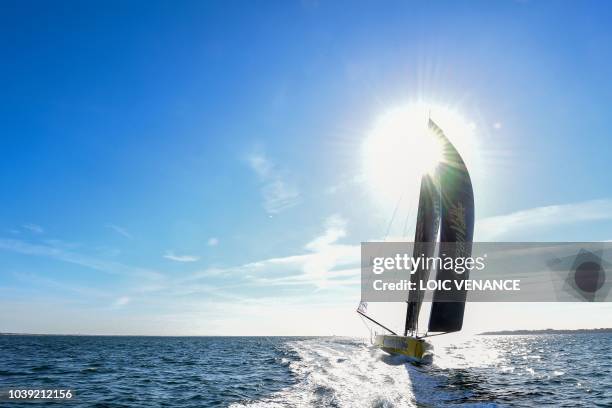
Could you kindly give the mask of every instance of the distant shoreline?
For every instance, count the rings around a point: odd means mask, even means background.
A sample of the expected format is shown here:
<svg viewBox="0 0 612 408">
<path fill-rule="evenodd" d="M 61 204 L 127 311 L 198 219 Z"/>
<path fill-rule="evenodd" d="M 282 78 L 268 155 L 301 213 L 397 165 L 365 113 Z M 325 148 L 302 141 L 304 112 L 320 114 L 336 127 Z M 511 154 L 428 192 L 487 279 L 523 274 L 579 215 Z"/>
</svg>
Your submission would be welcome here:
<svg viewBox="0 0 612 408">
<path fill-rule="evenodd" d="M 493 331 L 480 333 L 477 335 L 535 335 L 558 334 L 589 334 L 608 333 L 612 333 L 612 328 L 598 328 L 596 329 L 577 329 L 573 330 L 555 329 L 527 330 L 515 330 Z"/>
</svg>

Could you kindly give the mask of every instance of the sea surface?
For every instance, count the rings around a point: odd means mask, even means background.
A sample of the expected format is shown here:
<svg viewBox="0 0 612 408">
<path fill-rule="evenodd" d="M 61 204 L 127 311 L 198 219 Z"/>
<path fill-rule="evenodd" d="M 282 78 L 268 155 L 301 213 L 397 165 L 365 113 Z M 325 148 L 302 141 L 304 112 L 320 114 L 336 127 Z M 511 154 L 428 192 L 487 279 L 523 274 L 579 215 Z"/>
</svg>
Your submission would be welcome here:
<svg viewBox="0 0 612 408">
<path fill-rule="evenodd" d="M 238 337 L 114 337 L 78 336 L 0 336 L 0 393 L 12 388 L 73 389 L 74 397 L 69 401 L 9 402 L 6 398 L 0 401 L 0 407 L 62 406 L 69 407 L 418 407 L 461 406 L 478 407 L 589 406 L 612 407 L 612 334 L 564 334 L 560 335 L 442 337 L 434 345 L 435 356 L 433 366 L 416 367 L 400 359 L 387 356 L 369 345 L 369 340 L 352 338 Z"/>
</svg>

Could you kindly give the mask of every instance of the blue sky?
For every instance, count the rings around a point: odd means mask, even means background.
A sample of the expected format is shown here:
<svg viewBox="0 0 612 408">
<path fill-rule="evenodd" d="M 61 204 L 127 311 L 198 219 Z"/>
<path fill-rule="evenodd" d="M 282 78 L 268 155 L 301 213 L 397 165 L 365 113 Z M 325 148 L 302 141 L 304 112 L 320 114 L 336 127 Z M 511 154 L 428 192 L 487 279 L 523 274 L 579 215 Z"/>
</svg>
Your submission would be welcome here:
<svg viewBox="0 0 612 408">
<path fill-rule="evenodd" d="M 405 2 L 80 2 L 4 1 L 0 7 L 0 90 L 0 188 L 3 204 L 0 219 L 0 331 L 28 332 L 184 334 L 305 334 L 358 333 L 359 323 L 352 314 L 359 297 L 357 262 L 359 242 L 383 237 L 393 204 L 376 202 L 377 187 L 364 182 L 362 145 L 382 114 L 418 101 L 458 111 L 474 130 L 474 174 L 478 238 L 494 240 L 612 240 L 612 196 L 609 178 L 609 107 L 612 100 L 612 48 L 611 9 L 599 2 L 440 2 L 428 5 Z M 585 327 L 603 325 L 611 310 L 607 305 L 547 306 L 531 326 L 557 321 L 558 326 Z M 576 317 L 584 310 L 594 311 L 587 320 Z M 517 311 L 516 325 L 525 327 Z"/>
</svg>

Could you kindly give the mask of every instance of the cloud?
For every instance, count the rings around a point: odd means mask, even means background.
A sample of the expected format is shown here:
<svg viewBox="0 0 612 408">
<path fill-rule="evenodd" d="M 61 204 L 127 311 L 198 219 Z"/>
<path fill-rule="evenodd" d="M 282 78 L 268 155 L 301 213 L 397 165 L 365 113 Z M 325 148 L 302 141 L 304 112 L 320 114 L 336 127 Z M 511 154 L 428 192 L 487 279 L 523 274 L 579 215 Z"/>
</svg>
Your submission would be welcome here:
<svg viewBox="0 0 612 408">
<path fill-rule="evenodd" d="M 23 228 L 32 232 L 36 234 L 40 234 L 44 233 L 44 229 L 40 226 L 36 224 L 31 223 L 27 223 L 27 224 L 22 225 L 22 229 Z"/>
<path fill-rule="evenodd" d="M 65 292 L 70 292 L 85 297 L 90 300 L 93 299 L 107 299 L 109 295 L 108 291 L 97 289 L 91 286 L 80 286 L 71 281 L 67 283 L 58 280 L 32 273 L 27 273 L 19 272 L 12 275 L 20 282 L 27 285 L 20 285 L 20 287 L 24 287 L 41 286 L 48 290 L 48 289 L 59 290 Z"/>
<path fill-rule="evenodd" d="M 269 178 L 272 173 L 272 164 L 263 155 L 259 154 L 254 154 L 250 156 L 249 155 L 248 160 L 251 167 L 256 173 L 260 178 L 265 179 Z"/>
<path fill-rule="evenodd" d="M 128 304 L 131 300 L 131 298 L 127 296 L 124 296 L 120 297 L 113 302 L 113 306 L 117 308 L 122 307 Z"/>
<path fill-rule="evenodd" d="M 612 200 L 592 200 L 583 202 L 567 204 L 544 206 L 519 211 L 504 215 L 490 217 L 478 221 L 475 229 L 478 241 L 493 240 L 532 232 L 537 229 L 542 229 L 575 223 L 602 220 L 612 220 Z"/>
<path fill-rule="evenodd" d="M 340 176 L 338 181 L 334 184 L 330 185 L 324 189 L 324 193 L 332 195 L 339 193 L 348 189 L 352 187 L 356 187 L 360 188 L 366 181 L 366 180 L 363 174 L 356 174 L 358 175 L 344 176 Z"/>
<path fill-rule="evenodd" d="M 228 276 L 246 281 L 242 285 L 277 286 L 286 286 L 305 285 L 320 288 L 359 283 L 353 279 L 359 276 L 360 246 L 340 244 L 336 241 L 346 236 L 346 220 L 338 215 L 332 215 L 325 220 L 323 232 L 304 245 L 303 253 L 265 259 L 227 268 L 212 268 L 194 273 L 188 280 L 209 279 L 213 277 Z"/>
<path fill-rule="evenodd" d="M 208 246 L 217 246 L 219 242 L 218 238 L 214 237 L 210 237 L 207 242 Z"/>
<path fill-rule="evenodd" d="M 189 255 L 178 255 L 176 254 L 172 251 L 168 251 L 162 256 L 165 258 L 173 261 L 180 262 L 195 262 L 199 260 L 200 258 L 199 256 Z"/>
<path fill-rule="evenodd" d="M 116 262 L 100 259 L 87 255 L 74 252 L 67 249 L 62 245 L 50 243 L 44 244 L 32 244 L 24 241 L 12 239 L 0 239 L 0 250 L 8 251 L 25 255 L 40 256 L 78 265 L 102 272 L 121 275 L 125 275 L 151 279 L 159 279 L 163 277 L 159 272 L 144 268 L 130 266 Z"/>
<path fill-rule="evenodd" d="M 324 233 L 311 241 L 305 247 L 310 250 L 316 251 L 321 249 L 327 247 L 346 235 L 346 220 L 338 215 L 331 215 L 325 222 L 326 229 Z"/>
<path fill-rule="evenodd" d="M 298 204 L 300 196 L 298 188 L 294 185 L 284 179 L 272 163 L 262 154 L 253 154 L 248 157 L 248 163 L 259 179 L 261 184 L 261 193 L 263 197 L 263 206 L 266 212 L 271 215 L 279 213 Z"/>
<path fill-rule="evenodd" d="M 41 318 L 40 327 L 33 319 L 40 316 L 28 311 L 28 323 L 12 319 L 10 327 L 19 328 L 23 331 L 78 333 L 138 333 L 140 323 L 148 319 L 151 325 L 148 333 L 174 334 L 192 330 L 196 333 L 223 333 L 227 327 L 232 327 L 232 317 L 257 316 L 263 322 L 270 311 L 282 309 L 285 314 L 296 308 L 311 309 L 315 307 L 326 308 L 321 302 L 329 302 L 329 290 L 334 289 L 333 301 L 337 302 L 344 296 L 352 299 L 358 296 L 359 272 L 359 246 L 343 245 L 340 240 L 347 235 L 347 223 L 341 216 L 335 215 L 324 220 L 319 233 L 304 241 L 302 249 L 285 256 L 265 259 L 226 268 L 211 268 L 199 273 L 192 272 L 188 281 L 184 276 L 169 276 L 156 280 L 134 280 L 127 286 L 121 285 L 121 291 L 102 291 L 89 295 L 87 291 L 76 293 L 80 289 L 44 282 L 45 285 L 54 285 L 55 291 L 51 291 L 47 303 L 54 307 L 69 299 L 65 293 L 55 294 L 57 290 L 74 292 L 80 296 L 75 299 L 99 312 L 96 324 L 72 321 L 65 326 L 49 325 L 43 330 L 44 322 Z M 69 262 L 113 273 L 135 273 L 137 269 L 76 253 L 77 249 L 61 243 L 36 245 L 21 241 L 0 239 L 0 249 Z M 128 319 L 127 315 L 119 313 L 137 300 L 141 308 L 138 312 L 138 318 L 131 325 L 128 320 L 119 323 L 114 319 Z M 185 254 L 168 251 L 167 255 L 184 260 Z M 45 306 L 38 310 L 45 315 L 49 313 Z M 147 310 L 163 310 L 161 314 L 148 312 Z M 159 326 L 161 320 L 168 324 Z M 205 326 L 196 322 L 206 321 Z M 32 308 L 32 302 L 26 302 Z"/>
<path fill-rule="evenodd" d="M 307 258 L 303 264 L 302 268 L 304 278 L 313 282 L 320 287 L 328 286 L 330 283 L 329 279 L 333 277 L 335 269 L 340 266 L 344 266 L 353 265 L 359 262 L 360 251 L 358 246 L 339 245 L 337 241 L 346 236 L 346 221 L 338 215 L 332 215 L 325 222 L 325 229 L 323 233 L 306 244 L 305 249 L 312 252 Z"/>
<path fill-rule="evenodd" d="M 113 230 L 120 235 L 124 237 L 129 239 L 133 239 L 133 237 L 126 228 L 117 225 L 111 224 L 106 225 L 106 227 Z"/>
</svg>

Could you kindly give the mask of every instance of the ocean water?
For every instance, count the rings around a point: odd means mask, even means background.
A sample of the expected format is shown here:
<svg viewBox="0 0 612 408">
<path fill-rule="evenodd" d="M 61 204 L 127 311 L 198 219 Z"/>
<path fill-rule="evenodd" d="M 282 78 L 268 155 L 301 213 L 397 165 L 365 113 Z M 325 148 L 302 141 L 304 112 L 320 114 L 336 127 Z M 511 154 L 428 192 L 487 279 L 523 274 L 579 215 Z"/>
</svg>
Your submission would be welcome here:
<svg viewBox="0 0 612 408">
<path fill-rule="evenodd" d="M 538 406 L 612 406 L 612 334 L 577 334 L 575 335 L 440 337 L 434 344 L 434 362 L 432 366 L 416 367 L 371 347 L 366 340 L 353 338 L 169 337 L 12 336 L 0 336 L 0 393 L 12 388 L 72 389 L 75 397 L 69 401 L 10 402 L 5 399 L 0 401 L 0 407 L 60 406 L 71 407 L 333 407 L 408 407 L 467 406 L 471 407 Z"/>
</svg>

